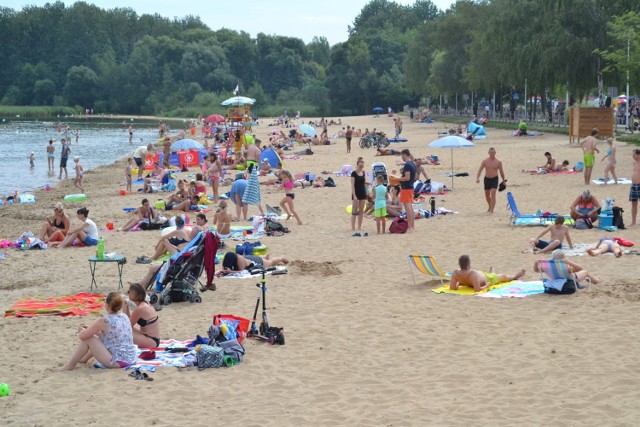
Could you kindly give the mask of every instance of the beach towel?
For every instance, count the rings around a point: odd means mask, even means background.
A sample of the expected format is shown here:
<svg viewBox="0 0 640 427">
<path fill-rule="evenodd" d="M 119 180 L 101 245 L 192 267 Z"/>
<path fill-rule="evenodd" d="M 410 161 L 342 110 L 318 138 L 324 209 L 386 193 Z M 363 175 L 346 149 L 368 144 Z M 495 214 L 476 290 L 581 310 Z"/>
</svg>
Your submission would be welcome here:
<svg viewBox="0 0 640 427">
<path fill-rule="evenodd" d="M 579 173 L 579 172 L 575 170 L 559 171 L 548 172 L 543 169 L 539 169 L 537 170 L 532 170 L 528 172 L 532 175 L 560 175 L 571 174 L 575 174 Z"/>
<path fill-rule="evenodd" d="M 220 275 L 219 277 L 227 279 L 243 279 L 261 276 L 263 273 L 259 273 L 251 274 L 248 270 L 243 270 L 243 271 L 231 273 L 226 275 Z M 271 275 L 286 274 L 288 270 L 286 266 L 278 266 L 271 270 L 267 271 L 266 275 Z"/>
<path fill-rule="evenodd" d="M 544 293 L 544 287 L 541 280 L 535 281 L 517 282 L 501 287 L 493 289 L 485 293 L 480 293 L 475 296 L 487 298 L 523 298 L 532 295 L 540 294 Z"/>
<path fill-rule="evenodd" d="M 160 346 L 156 348 L 139 348 L 137 351 L 137 358 L 135 364 L 126 368 L 127 370 L 134 369 L 138 369 L 153 372 L 159 367 L 185 367 L 184 356 L 191 354 L 195 357 L 195 350 L 191 347 L 189 352 L 171 352 L 170 348 L 186 348 L 191 344 L 192 340 L 181 341 L 172 339 L 160 340 Z M 155 354 L 155 358 L 148 360 L 141 358 L 142 353 L 148 352 L 152 350 Z M 100 366 L 93 365 L 99 369 Z"/>
<path fill-rule="evenodd" d="M 441 293 L 453 294 L 460 295 L 470 295 L 483 294 L 495 289 L 499 289 L 511 284 L 519 283 L 519 281 L 512 281 L 494 285 L 487 288 L 481 291 L 476 293 L 472 287 L 464 286 L 460 286 L 457 290 L 453 290 L 449 289 L 449 284 L 443 285 L 439 287 L 431 290 L 432 292 L 440 294 Z"/>
<path fill-rule="evenodd" d="M 519 226 L 544 226 L 553 225 L 555 221 L 555 216 L 551 216 L 547 217 L 532 217 L 518 218 L 514 221 L 514 225 Z M 576 221 L 568 215 L 563 215 L 565 219 L 564 225 L 573 225 Z"/>
<path fill-rule="evenodd" d="M 99 314 L 104 303 L 105 295 L 83 292 L 77 294 L 54 298 L 48 298 L 26 297 L 19 300 L 5 312 L 5 317 L 24 317 L 28 318 L 38 316 L 82 316 L 92 314 Z"/>
<path fill-rule="evenodd" d="M 258 168 L 254 167 L 249 178 L 248 184 L 242 198 L 242 203 L 250 205 L 256 205 L 260 204 L 261 197 L 260 196 L 259 175 Z"/>
<path fill-rule="evenodd" d="M 617 183 L 620 184 L 628 184 L 628 185 L 632 184 L 632 181 L 626 178 L 617 178 Z M 592 180 L 593 183 L 598 185 L 602 185 L 606 184 L 604 178 L 600 178 Z M 612 185 L 616 183 L 615 182 L 612 177 L 607 182 L 608 185 Z"/>
<path fill-rule="evenodd" d="M 399 143 L 406 142 L 409 140 L 406 138 L 391 138 L 387 140 L 391 143 Z"/>
</svg>

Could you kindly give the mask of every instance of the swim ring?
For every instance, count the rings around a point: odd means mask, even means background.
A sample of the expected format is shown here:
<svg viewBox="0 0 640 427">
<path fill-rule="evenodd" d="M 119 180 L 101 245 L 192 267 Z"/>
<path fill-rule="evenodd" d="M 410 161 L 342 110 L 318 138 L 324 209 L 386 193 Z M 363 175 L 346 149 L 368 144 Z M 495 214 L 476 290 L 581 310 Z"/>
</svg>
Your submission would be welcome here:
<svg viewBox="0 0 640 427">
<path fill-rule="evenodd" d="M 73 194 L 69 195 L 66 195 L 64 198 L 65 201 L 83 201 L 87 199 L 87 198 L 86 194 Z"/>
</svg>

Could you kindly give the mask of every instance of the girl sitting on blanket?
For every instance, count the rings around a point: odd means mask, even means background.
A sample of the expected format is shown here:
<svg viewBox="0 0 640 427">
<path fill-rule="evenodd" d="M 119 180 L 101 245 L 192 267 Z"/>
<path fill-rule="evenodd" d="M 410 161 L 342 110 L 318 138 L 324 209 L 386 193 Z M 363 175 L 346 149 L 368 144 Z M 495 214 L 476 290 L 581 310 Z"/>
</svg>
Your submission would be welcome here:
<svg viewBox="0 0 640 427">
<path fill-rule="evenodd" d="M 107 297 L 105 303 L 107 314 L 88 326 L 82 324 L 78 329 L 78 335 L 80 339 L 80 344 L 67 363 L 60 370 L 73 370 L 78 363 L 86 363 L 92 357 L 107 368 L 123 368 L 134 364 L 136 360 L 136 348 L 133 341 L 133 334 L 129 318 L 120 311 L 124 304 L 123 298 L 116 292 L 111 292 Z"/>
<path fill-rule="evenodd" d="M 221 200 L 214 216 L 214 224 L 217 228 L 217 233 L 221 239 L 225 239 L 230 237 L 231 233 L 231 228 L 232 214 L 227 211 L 227 203 L 225 200 Z"/>
</svg>

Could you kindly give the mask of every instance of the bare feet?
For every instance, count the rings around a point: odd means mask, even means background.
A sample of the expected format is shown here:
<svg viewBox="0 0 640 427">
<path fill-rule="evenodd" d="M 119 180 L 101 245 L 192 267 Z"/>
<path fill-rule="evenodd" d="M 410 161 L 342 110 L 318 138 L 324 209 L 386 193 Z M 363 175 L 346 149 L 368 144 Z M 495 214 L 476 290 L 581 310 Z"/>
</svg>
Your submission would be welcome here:
<svg viewBox="0 0 640 427">
<path fill-rule="evenodd" d="M 593 250 L 594 249 L 588 249 L 587 251 L 588 255 L 593 256 L 595 257 L 596 255 Z"/>
<path fill-rule="evenodd" d="M 615 253 L 615 255 L 617 258 L 621 257 L 623 253 L 621 252 L 623 251 L 619 251 Z"/>
<path fill-rule="evenodd" d="M 514 274 L 513 280 L 516 280 L 524 276 L 524 275 L 526 271 L 525 269 L 521 269 L 515 276 Z"/>
</svg>

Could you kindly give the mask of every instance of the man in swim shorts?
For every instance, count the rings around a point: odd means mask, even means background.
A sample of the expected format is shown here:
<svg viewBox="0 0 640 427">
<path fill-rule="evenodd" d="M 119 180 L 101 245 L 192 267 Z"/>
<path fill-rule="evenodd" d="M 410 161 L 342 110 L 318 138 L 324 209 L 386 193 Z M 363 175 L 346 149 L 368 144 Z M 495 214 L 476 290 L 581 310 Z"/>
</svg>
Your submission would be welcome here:
<svg viewBox="0 0 640 427">
<path fill-rule="evenodd" d="M 597 137 L 599 133 L 599 129 L 593 128 L 591 132 L 591 136 L 586 137 L 580 144 L 581 148 L 583 149 L 584 167 L 584 181 L 585 185 L 589 185 L 591 178 L 592 169 L 594 164 L 595 158 L 595 153 L 600 151 L 596 147 L 597 141 Z"/>
<path fill-rule="evenodd" d="M 477 292 L 481 291 L 489 287 L 500 283 L 504 283 L 519 279 L 525 274 L 525 268 L 513 275 L 508 275 L 490 272 L 486 273 L 478 270 L 471 269 L 470 258 L 468 255 L 462 255 L 459 259 L 460 270 L 455 270 L 451 277 L 450 290 L 457 290 L 461 285 L 471 287 Z"/>
<path fill-rule="evenodd" d="M 482 170 L 485 169 L 484 186 L 485 196 L 488 206 L 487 213 L 493 214 L 496 203 L 496 194 L 499 184 L 499 179 L 498 175 L 500 175 L 503 181 L 506 181 L 505 174 L 503 168 L 502 162 L 496 158 L 496 149 L 492 147 L 488 150 L 489 157 L 483 160 L 477 173 L 476 182 L 479 183 Z"/>
<path fill-rule="evenodd" d="M 153 151 L 153 147 L 151 143 L 146 146 L 140 146 L 134 151 L 133 156 L 135 162 L 138 168 L 138 173 L 137 180 L 142 179 L 143 174 L 145 170 L 145 162 L 146 156 L 149 151 Z"/>
<path fill-rule="evenodd" d="M 638 201 L 640 198 L 640 149 L 634 149 L 632 156 L 634 160 L 632 176 L 632 183 L 629 200 L 631 201 L 632 205 L 632 212 L 631 214 L 632 218 L 631 227 L 636 225 L 638 205 Z"/>
<path fill-rule="evenodd" d="M 404 164 L 401 171 L 401 177 L 399 178 L 401 190 L 400 191 L 399 200 L 403 205 L 407 217 L 408 227 L 408 231 L 414 230 L 414 222 L 415 216 L 413 206 L 414 191 L 413 186 L 416 179 L 416 166 L 412 159 L 411 152 L 407 149 L 403 149 L 401 152 L 401 157 Z"/>
</svg>

